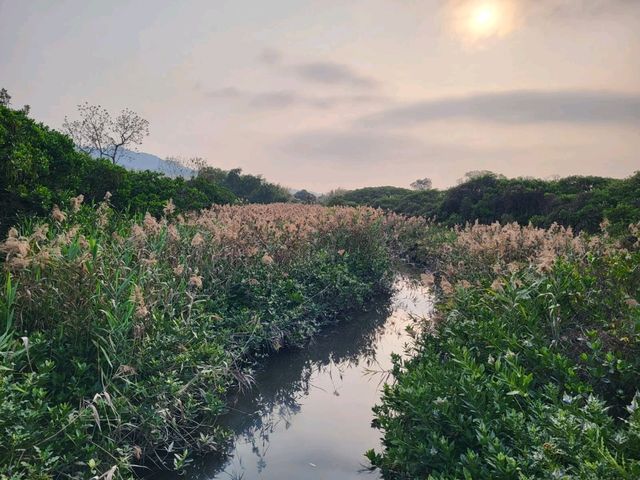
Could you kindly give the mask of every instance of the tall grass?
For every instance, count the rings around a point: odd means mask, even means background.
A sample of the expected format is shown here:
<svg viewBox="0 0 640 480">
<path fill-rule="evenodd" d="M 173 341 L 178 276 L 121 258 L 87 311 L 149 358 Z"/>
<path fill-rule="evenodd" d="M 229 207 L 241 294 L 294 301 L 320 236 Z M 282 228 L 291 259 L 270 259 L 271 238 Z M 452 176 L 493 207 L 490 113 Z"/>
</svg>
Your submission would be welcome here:
<svg viewBox="0 0 640 480">
<path fill-rule="evenodd" d="M 173 468 L 185 468 L 192 452 L 225 451 L 227 434 L 216 423 L 216 417 L 226 410 L 225 397 L 230 388 L 246 388 L 252 383 L 252 368 L 265 353 L 289 346 L 303 344 L 323 323 L 348 310 L 362 307 L 375 291 L 386 288 L 389 277 L 390 244 L 412 237 L 423 223 L 385 215 L 371 208 L 329 208 L 288 204 L 218 207 L 184 216 L 176 215 L 170 201 L 162 218 L 121 216 L 112 210 L 107 199 L 95 208 L 85 207 L 78 196 L 67 211 L 56 207 L 47 221 L 31 220 L 12 229 L 1 247 L 5 255 L 5 286 L 0 297 L 1 334 L 0 346 L 0 478 L 128 478 L 134 465 Z"/>
</svg>

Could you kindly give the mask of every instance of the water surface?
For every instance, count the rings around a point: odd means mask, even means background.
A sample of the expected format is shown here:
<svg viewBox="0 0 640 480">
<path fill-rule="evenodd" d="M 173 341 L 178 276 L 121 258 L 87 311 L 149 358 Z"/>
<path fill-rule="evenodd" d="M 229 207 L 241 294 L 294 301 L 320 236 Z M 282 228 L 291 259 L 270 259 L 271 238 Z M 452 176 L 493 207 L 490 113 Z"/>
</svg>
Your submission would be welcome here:
<svg viewBox="0 0 640 480">
<path fill-rule="evenodd" d="M 406 328 L 419 329 L 431 312 L 432 300 L 431 293 L 406 274 L 401 274 L 396 278 L 394 295 L 371 305 L 369 311 L 348 318 L 325 330 L 305 349 L 284 351 L 270 356 L 256 375 L 256 383 L 250 391 L 239 395 L 231 410 L 221 421 L 235 433 L 234 446 L 226 458 L 213 456 L 200 460 L 186 477 L 191 480 L 214 479 L 276 480 L 289 479 L 378 479 L 378 473 L 368 471 L 364 451 L 380 446 L 380 432 L 371 427 L 372 406 L 379 402 L 381 385 L 388 379 L 392 353 L 404 355 L 411 338 Z"/>
</svg>

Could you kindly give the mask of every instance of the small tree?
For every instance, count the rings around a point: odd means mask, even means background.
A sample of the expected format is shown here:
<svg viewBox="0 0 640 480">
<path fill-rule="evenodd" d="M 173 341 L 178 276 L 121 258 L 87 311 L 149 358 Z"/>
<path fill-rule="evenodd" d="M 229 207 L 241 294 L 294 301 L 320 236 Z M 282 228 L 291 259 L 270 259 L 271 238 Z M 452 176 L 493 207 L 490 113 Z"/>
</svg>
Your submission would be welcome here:
<svg viewBox="0 0 640 480">
<path fill-rule="evenodd" d="M 506 178 L 502 175 L 498 174 L 488 170 L 473 170 L 465 173 L 463 177 L 457 181 L 458 184 L 462 184 L 471 181 L 481 178 L 486 177 L 501 179 Z"/>
<path fill-rule="evenodd" d="M 0 89 L 0 105 L 2 106 L 9 107 L 11 103 L 11 97 L 8 92 L 5 88 L 1 88 L 3 89 Z"/>
<path fill-rule="evenodd" d="M 187 169 L 186 168 L 182 161 L 179 157 L 165 157 L 164 161 L 167 169 L 167 173 L 170 177 L 174 178 L 176 177 L 183 176 L 183 172 Z"/>
<path fill-rule="evenodd" d="M 220 185 L 225 185 L 226 180 L 228 172 L 216 167 L 207 166 L 209 167 L 200 168 L 197 172 L 198 177 L 205 179 L 213 183 Z"/>
<path fill-rule="evenodd" d="M 69 121 L 66 116 L 62 127 L 80 150 L 89 153 L 96 153 L 101 157 L 109 158 L 115 164 L 122 149 L 131 148 L 141 144 L 144 138 L 149 135 L 149 122 L 134 112 L 128 109 L 123 109 L 114 120 L 106 109 L 98 105 L 91 105 L 86 102 L 78 106 L 79 120 Z"/>
<path fill-rule="evenodd" d="M 0 91 L 0 106 L 3 106 L 9 108 L 11 105 L 11 96 L 6 89 L 7 88 L 1 88 Z M 20 111 L 26 115 L 28 115 L 30 111 L 30 106 L 28 105 L 24 105 L 22 109 Z"/>
<path fill-rule="evenodd" d="M 309 204 L 318 202 L 317 201 L 317 199 L 315 195 L 307 191 L 307 190 L 304 189 L 299 191 L 294 194 L 294 198 L 300 202 Z"/>
<path fill-rule="evenodd" d="M 422 179 L 418 179 L 410 184 L 410 187 L 415 190 L 428 190 L 432 188 L 432 180 L 429 178 L 424 178 Z"/>
</svg>

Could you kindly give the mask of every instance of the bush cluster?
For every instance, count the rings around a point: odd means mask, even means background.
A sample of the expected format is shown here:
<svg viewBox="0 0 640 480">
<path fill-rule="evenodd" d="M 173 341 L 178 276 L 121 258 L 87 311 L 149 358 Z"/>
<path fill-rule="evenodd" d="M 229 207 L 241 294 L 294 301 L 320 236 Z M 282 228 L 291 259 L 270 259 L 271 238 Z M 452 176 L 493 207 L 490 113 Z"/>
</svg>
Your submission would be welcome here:
<svg viewBox="0 0 640 480">
<path fill-rule="evenodd" d="M 507 179 L 499 175 L 488 173 L 469 179 L 463 183 L 445 190 L 431 190 L 416 191 L 395 187 L 371 187 L 340 193 L 328 199 L 329 205 L 367 205 L 392 211 L 409 216 L 418 215 L 433 219 L 447 226 L 461 225 L 476 221 L 487 224 L 497 221 L 502 223 L 517 222 L 523 225 L 530 223 L 542 227 L 550 227 L 554 222 L 579 231 L 597 232 L 602 221 L 608 218 L 614 231 L 619 234 L 624 233 L 629 223 L 640 221 L 640 172 L 626 179 L 572 176 L 556 180 L 547 180 L 523 178 Z"/>
<path fill-rule="evenodd" d="M 416 345 L 413 358 L 403 363 L 398 358 L 394 368 L 395 383 L 385 387 L 381 403 L 375 409 L 375 425 L 384 432 L 383 452 L 367 452 L 372 464 L 382 469 L 386 478 L 403 479 L 522 479 L 545 478 L 580 479 L 640 479 L 640 394 L 640 248 L 637 225 L 629 232 L 636 243 L 624 246 L 604 234 L 596 237 L 574 236 L 571 231 L 556 226 L 549 230 L 498 224 L 489 226 L 477 225 L 452 231 L 447 240 L 437 231 L 423 243 L 436 247 L 436 274 L 423 274 L 424 282 L 437 285 L 440 293 L 437 324 L 422 335 Z"/>
</svg>

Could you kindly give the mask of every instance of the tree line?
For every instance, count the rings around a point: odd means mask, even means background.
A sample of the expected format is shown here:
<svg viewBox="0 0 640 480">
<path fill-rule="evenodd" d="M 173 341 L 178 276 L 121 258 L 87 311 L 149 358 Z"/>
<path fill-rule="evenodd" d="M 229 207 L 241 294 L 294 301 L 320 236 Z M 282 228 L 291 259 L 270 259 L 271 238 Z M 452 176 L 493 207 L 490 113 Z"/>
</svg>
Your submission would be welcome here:
<svg viewBox="0 0 640 480">
<path fill-rule="evenodd" d="M 367 205 L 386 209 L 407 215 L 418 215 L 427 217 L 449 226 L 477 221 L 481 223 L 503 222 L 517 222 L 524 225 L 531 223 L 536 226 L 547 227 L 554 223 L 572 227 L 578 231 L 597 232 L 603 220 L 609 222 L 611 231 L 624 232 L 629 224 L 640 220 L 640 171 L 625 179 L 617 179 L 592 176 L 573 176 L 551 180 L 528 178 L 509 179 L 491 172 L 483 171 L 470 173 L 458 185 L 445 190 L 427 189 L 412 190 L 398 187 L 371 187 L 339 192 L 326 199 L 328 205 Z"/>
<path fill-rule="evenodd" d="M 112 124 L 104 110 L 90 108 L 90 113 L 98 115 L 100 121 L 114 130 L 99 133 L 88 139 L 90 129 L 85 117 L 76 123 L 65 120 L 65 129 L 70 133 L 76 127 L 76 141 L 69 135 L 55 130 L 30 118 L 28 107 L 13 109 L 10 105 L 10 97 L 3 88 L 0 100 L 0 230 L 6 230 L 20 215 L 45 214 L 56 204 L 62 204 L 81 193 L 87 201 L 101 201 L 108 193 L 112 205 L 119 210 L 133 212 L 149 212 L 158 216 L 168 200 L 172 199 L 177 208 L 184 211 L 201 209 L 216 204 L 245 202 L 262 203 L 288 201 L 291 197 L 288 191 L 281 186 L 268 182 L 262 176 L 243 174 L 240 168 L 227 171 L 202 165 L 191 178 L 171 177 L 152 171 L 130 171 L 116 164 L 118 152 L 131 143 L 122 142 L 122 136 L 131 133 L 125 129 L 131 126 L 124 114 L 134 112 L 124 111 Z M 148 123 L 136 116 L 134 140 L 142 138 L 148 129 Z M 91 143 L 96 141 L 101 143 L 98 158 L 94 158 L 96 150 Z"/>
<path fill-rule="evenodd" d="M 292 196 L 283 186 L 266 181 L 261 175 L 244 174 L 240 168 L 225 170 L 210 166 L 202 159 L 166 158 L 168 162 L 176 165 L 176 171 L 194 171 L 188 178 L 149 171 L 129 171 L 117 164 L 118 156 L 126 149 L 139 144 L 149 131 L 148 122 L 127 108 L 113 119 L 102 106 L 79 105 L 80 120 L 66 119 L 61 133 L 31 119 L 28 106 L 18 109 L 11 108 L 9 95 L 4 88 L 0 92 L 0 230 L 4 230 L 21 215 L 42 214 L 80 194 L 88 201 L 101 201 L 108 191 L 115 209 L 159 215 L 169 198 L 181 211 L 196 210 L 223 203 L 321 202 L 330 205 L 369 205 L 411 216 L 423 216 L 449 226 L 469 222 L 515 222 L 545 227 L 558 223 L 581 231 L 596 232 L 605 219 L 611 223 L 611 232 L 624 232 L 629 223 L 640 221 L 640 171 L 625 180 L 592 176 L 574 176 L 550 180 L 527 178 L 509 179 L 489 171 L 468 172 L 458 185 L 445 190 L 432 189 L 431 179 L 423 178 L 412 183 L 412 189 L 388 186 L 363 188 L 351 191 L 337 190 L 319 198 L 304 189 Z"/>
</svg>

